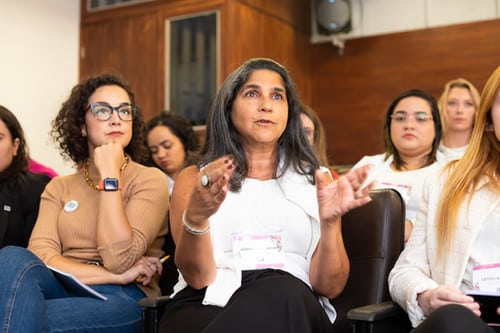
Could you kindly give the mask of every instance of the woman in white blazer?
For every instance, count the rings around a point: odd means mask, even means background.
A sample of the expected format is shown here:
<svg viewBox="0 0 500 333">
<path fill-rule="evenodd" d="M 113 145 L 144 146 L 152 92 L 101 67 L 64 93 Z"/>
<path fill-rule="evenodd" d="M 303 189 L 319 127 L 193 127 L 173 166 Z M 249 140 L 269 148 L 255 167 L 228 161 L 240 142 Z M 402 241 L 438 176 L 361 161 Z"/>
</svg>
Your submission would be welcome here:
<svg viewBox="0 0 500 333">
<path fill-rule="evenodd" d="M 425 186 L 415 226 L 406 247 L 389 275 L 389 286 L 392 299 L 406 310 L 416 332 L 496 332 L 480 318 L 482 310 L 474 298 L 465 294 L 465 290 L 476 289 L 487 292 L 489 288 L 500 288 L 500 283 L 486 285 L 473 276 L 473 272 L 481 271 L 483 275 L 488 275 L 490 282 L 500 275 L 493 270 L 488 271 L 483 268 L 500 264 L 500 68 L 499 66 L 487 81 L 481 97 L 477 120 L 468 149 L 462 159 L 451 163 L 434 177 L 429 177 Z"/>
</svg>

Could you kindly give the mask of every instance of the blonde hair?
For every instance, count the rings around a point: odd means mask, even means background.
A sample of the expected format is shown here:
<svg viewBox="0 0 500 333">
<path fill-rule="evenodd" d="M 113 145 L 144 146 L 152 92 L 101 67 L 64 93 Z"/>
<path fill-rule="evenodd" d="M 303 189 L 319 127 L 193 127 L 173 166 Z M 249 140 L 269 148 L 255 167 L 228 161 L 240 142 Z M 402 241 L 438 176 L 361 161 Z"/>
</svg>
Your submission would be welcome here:
<svg viewBox="0 0 500 333">
<path fill-rule="evenodd" d="M 446 182 L 440 199 L 437 217 L 438 256 L 449 253 L 451 242 L 455 234 L 459 207 L 465 203 L 467 196 L 469 205 L 473 194 L 482 180 L 486 180 L 496 193 L 500 195 L 500 187 L 498 180 L 500 173 L 500 144 L 494 132 L 492 118 L 492 106 L 499 92 L 500 84 L 500 65 L 489 78 L 482 92 L 476 117 L 476 121 L 468 148 L 461 159 L 448 165 L 447 170 L 454 168 Z"/>
<path fill-rule="evenodd" d="M 443 92 L 438 101 L 439 113 L 440 113 L 443 135 L 443 136 L 447 133 L 448 129 L 448 124 L 447 119 L 446 108 L 448 96 L 452 88 L 463 88 L 467 89 L 470 93 L 472 97 L 475 106 L 477 110 L 479 104 L 480 98 L 479 92 L 473 84 L 467 80 L 462 78 L 457 78 L 446 83 Z M 475 119 L 478 113 L 476 110 L 475 115 Z"/>
</svg>

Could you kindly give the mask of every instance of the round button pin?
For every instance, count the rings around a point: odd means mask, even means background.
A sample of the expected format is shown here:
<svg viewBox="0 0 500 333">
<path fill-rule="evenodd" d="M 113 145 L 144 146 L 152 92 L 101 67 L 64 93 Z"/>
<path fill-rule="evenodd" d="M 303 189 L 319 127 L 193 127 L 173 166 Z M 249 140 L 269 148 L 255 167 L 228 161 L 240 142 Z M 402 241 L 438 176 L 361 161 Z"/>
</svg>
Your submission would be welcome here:
<svg viewBox="0 0 500 333">
<path fill-rule="evenodd" d="M 69 213 L 75 211 L 78 207 L 78 202 L 76 200 L 72 200 L 68 202 L 67 202 L 64 207 L 64 211 Z"/>
</svg>

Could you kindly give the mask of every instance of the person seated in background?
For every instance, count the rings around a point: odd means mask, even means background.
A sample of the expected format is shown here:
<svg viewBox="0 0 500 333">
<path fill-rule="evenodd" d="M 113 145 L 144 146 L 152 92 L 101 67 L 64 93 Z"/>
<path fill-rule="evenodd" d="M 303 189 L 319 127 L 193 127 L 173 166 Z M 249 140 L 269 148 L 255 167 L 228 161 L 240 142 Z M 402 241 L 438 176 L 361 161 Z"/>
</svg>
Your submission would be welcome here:
<svg viewBox="0 0 500 333">
<path fill-rule="evenodd" d="M 472 132 L 474 126 L 476 113 L 480 98 L 478 90 L 468 81 L 461 78 L 449 81 L 445 85 L 444 90 L 438 102 L 443 130 L 443 136 L 437 152 L 437 160 L 447 162 L 451 160 L 461 158 L 467 148 Z"/>
<path fill-rule="evenodd" d="M 51 168 L 43 164 L 38 162 L 30 157 L 28 159 L 28 170 L 31 172 L 40 174 L 44 174 L 50 177 L 51 179 L 57 176 L 58 176 L 57 172 Z"/>
<path fill-rule="evenodd" d="M 180 171 L 186 166 L 194 164 L 199 148 L 199 142 L 197 136 L 188 120 L 181 116 L 172 112 L 164 112 L 152 118 L 146 125 L 146 144 L 150 153 L 150 160 L 148 164 L 153 165 L 159 168 L 166 174 L 169 185 L 169 193 L 171 194 L 177 177 Z M 172 258 L 163 263 L 163 272 L 160 278 L 160 286 L 162 290 L 162 294 L 169 294 L 173 292 L 172 286 L 178 281 L 178 273 L 174 262 L 175 250 L 175 245 L 171 233 L 171 228 L 169 227 L 162 250 Z"/>
<path fill-rule="evenodd" d="M 18 120 L 13 113 L 4 106 L 0 105 L 0 223 L 0 248 L 9 245 L 14 245 L 26 247 L 38 214 L 40 200 L 40 196 L 50 179 L 48 176 L 27 172 L 29 149 L 25 139 L 24 132 Z"/>
<path fill-rule="evenodd" d="M 489 77 L 481 96 L 476 122 L 469 145 L 462 159 L 454 161 L 428 178 L 423 191 L 423 196 L 413 232 L 406 246 L 389 275 L 389 289 L 392 297 L 407 313 L 413 325 L 417 327 L 413 332 L 417 333 L 452 332 L 496 332 L 479 319 L 482 310 L 473 297 L 466 295 L 464 291 L 478 289 L 485 292 L 492 291 L 498 292 L 500 288 L 500 277 L 495 269 L 486 269 L 500 263 L 500 234 L 499 230 L 500 204 L 500 66 Z M 500 322 L 499 314 L 496 322 Z"/>
<path fill-rule="evenodd" d="M 100 75 L 86 80 L 74 87 L 53 122 L 52 134 L 66 159 L 71 159 L 78 167 L 77 173 L 56 177 L 48 184 L 42 195 L 39 214 L 27 249 L 11 246 L 0 249 L 0 295 L 3 300 L 0 304 L 0 325 L 3 330 L 11 332 L 76 332 L 80 331 L 137 332 L 142 328 L 142 313 L 136 302 L 146 296 L 158 296 L 160 292 L 157 281 L 162 268 L 159 258 L 162 254 L 161 248 L 166 230 L 166 215 L 168 207 L 168 183 L 160 170 L 139 165 L 135 160 L 143 160 L 147 154 L 144 144 L 143 133 L 144 125 L 140 109 L 135 106 L 135 96 L 126 83 L 113 75 Z M 106 297 L 106 301 L 90 296 L 76 297 L 72 290 L 66 289 L 47 266 L 71 274 Z"/>
<path fill-rule="evenodd" d="M 330 332 L 336 314 L 328 299 L 336 296 L 343 290 L 349 271 L 349 261 L 342 241 L 341 216 L 348 211 L 370 201 L 368 193 L 371 187 L 359 187 L 368 175 L 369 167 L 354 170 L 334 182 L 326 168 L 319 169 L 319 162 L 302 129 L 300 114 L 302 107 L 294 84 L 286 69 L 271 59 L 258 58 L 248 60 L 227 77 L 217 94 L 208 115 L 206 139 L 197 165 L 183 169 L 177 179 L 172 196 L 170 213 L 173 237 L 177 246 L 175 260 L 181 274 L 172 299 L 166 306 L 159 326 L 160 332 Z"/>
<path fill-rule="evenodd" d="M 305 133 L 309 142 L 313 147 L 321 166 L 328 167 L 330 166 L 328 159 L 327 152 L 326 136 L 320 119 L 316 112 L 310 107 L 304 104 L 301 114 L 301 119 Z M 339 177 L 338 173 L 334 170 L 330 168 L 332 176 L 335 180 Z"/>
<path fill-rule="evenodd" d="M 421 90 L 413 89 L 401 93 L 390 104 L 384 116 L 383 135 L 384 153 L 371 156 L 365 156 L 354 165 L 354 169 L 367 164 L 374 165 L 369 178 L 377 181 L 376 188 L 393 188 L 399 192 L 404 200 L 406 206 L 405 241 L 407 241 L 411 232 L 419 204 L 423 181 L 428 174 L 438 167 L 436 160 L 436 154 L 441 138 L 441 125 L 437 103 L 431 95 Z"/>
<path fill-rule="evenodd" d="M 150 153 L 150 158 L 155 166 L 159 168 L 166 174 L 169 185 L 169 192 L 171 193 L 177 176 L 184 166 L 193 164 L 197 155 L 199 148 L 199 141 L 197 136 L 188 120 L 178 114 L 171 112 L 164 112 L 152 118 L 146 125 L 146 144 Z"/>
</svg>

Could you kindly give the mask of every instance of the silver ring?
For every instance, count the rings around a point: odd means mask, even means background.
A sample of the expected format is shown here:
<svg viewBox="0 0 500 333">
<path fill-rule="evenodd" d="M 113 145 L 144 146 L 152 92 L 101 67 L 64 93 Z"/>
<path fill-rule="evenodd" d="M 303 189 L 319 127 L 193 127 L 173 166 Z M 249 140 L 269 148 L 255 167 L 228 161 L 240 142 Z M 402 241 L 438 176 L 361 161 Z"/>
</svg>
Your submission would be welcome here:
<svg viewBox="0 0 500 333">
<path fill-rule="evenodd" d="M 209 176 L 205 174 L 203 175 L 202 175 L 201 179 L 201 183 L 203 187 L 207 187 L 209 185 L 210 181 Z"/>
</svg>

